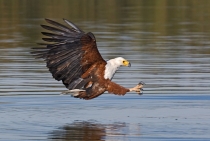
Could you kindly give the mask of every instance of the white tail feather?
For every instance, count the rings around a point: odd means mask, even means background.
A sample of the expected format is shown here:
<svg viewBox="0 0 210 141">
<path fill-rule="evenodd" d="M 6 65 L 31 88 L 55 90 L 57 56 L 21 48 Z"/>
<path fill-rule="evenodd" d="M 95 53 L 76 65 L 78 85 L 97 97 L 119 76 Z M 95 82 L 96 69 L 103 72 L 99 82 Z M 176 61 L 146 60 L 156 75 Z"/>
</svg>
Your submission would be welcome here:
<svg viewBox="0 0 210 141">
<path fill-rule="evenodd" d="M 62 92 L 61 94 L 66 95 L 70 94 L 70 95 L 74 96 L 78 96 L 80 94 L 78 93 L 86 90 L 78 89 L 72 89 L 74 90 L 70 90 Z"/>
</svg>

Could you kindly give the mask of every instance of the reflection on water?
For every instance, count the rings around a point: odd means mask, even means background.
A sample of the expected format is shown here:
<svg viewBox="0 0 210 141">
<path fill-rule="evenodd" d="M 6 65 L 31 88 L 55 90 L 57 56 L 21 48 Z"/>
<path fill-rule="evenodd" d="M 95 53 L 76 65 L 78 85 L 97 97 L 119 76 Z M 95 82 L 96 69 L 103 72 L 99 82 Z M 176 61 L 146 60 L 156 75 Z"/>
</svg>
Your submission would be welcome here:
<svg viewBox="0 0 210 141">
<path fill-rule="evenodd" d="M 129 133 L 126 132 L 129 131 L 129 130 L 126 124 L 124 123 L 103 124 L 98 123 L 95 121 L 76 121 L 71 124 L 65 125 L 50 133 L 49 134 L 49 139 L 55 141 L 53 140 L 60 141 L 79 141 L 77 140 L 85 141 L 100 141 L 105 140 L 109 138 L 111 138 L 111 136 L 116 136 L 113 138 L 116 138 L 113 140 L 117 140 L 116 135 L 119 138 L 129 134 Z"/>
<path fill-rule="evenodd" d="M 87 140 L 126 141 L 137 141 L 141 140 L 148 141 L 162 140 L 173 141 L 176 139 L 180 141 L 209 141 L 210 137 L 210 114 L 209 110 L 210 104 L 210 95 L 170 95 L 151 94 L 137 97 L 133 95 L 128 95 L 126 98 L 107 95 L 103 95 L 95 100 L 87 101 L 71 98 L 68 96 L 47 95 L 41 96 L 3 96 L 0 100 L 0 141 L 35 140 L 65 141 L 70 140 L 80 141 Z"/>
</svg>

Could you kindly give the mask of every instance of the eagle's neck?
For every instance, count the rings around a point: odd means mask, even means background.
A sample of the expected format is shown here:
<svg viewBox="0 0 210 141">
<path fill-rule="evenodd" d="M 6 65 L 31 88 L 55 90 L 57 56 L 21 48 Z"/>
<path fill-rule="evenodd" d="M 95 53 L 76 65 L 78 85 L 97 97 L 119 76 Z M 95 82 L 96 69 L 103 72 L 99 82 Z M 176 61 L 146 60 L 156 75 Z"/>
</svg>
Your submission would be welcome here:
<svg viewBox="0 0 210 141">
<path fill-rule="evenodd" d="M 120 66 L 118 63 L 116 63 L 115 59 L 110 59 L 112 60 L 107 61 L 107 63 L 105 67 L 105 71 L 104 76 L 105 79 L 110 79 L 110 81 L 113 77 L 115 73 Z"/>
</svg>

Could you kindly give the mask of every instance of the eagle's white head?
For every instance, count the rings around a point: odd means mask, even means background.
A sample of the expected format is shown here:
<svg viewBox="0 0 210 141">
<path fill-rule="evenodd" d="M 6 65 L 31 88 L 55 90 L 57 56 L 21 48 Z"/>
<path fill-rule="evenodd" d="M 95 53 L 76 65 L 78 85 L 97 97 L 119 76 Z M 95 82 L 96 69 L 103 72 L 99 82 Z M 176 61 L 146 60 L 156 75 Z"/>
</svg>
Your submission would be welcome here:
<svg viewBox="0 0 210 141">
<path fill-rule="evenodd" d="M 117 70 L 120 66 L 126 66 L 130 67 L 131 66 L 130 62 L 125 59 L 121 57 L 119 57 L 112 59 L 108 60 L 106 65 L 105 68 L 105 72 L 104 77 L 105 79 L 109 79 L 111 80 Z"/>
</svg>

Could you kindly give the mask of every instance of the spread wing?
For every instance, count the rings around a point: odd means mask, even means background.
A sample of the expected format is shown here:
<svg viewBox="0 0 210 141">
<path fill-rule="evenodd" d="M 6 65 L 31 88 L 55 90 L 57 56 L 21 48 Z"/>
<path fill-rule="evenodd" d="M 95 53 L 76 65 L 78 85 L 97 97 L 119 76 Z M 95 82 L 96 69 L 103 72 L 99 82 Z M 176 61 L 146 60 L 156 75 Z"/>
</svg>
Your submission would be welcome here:
<svg viewBox="0 0 210 141">
<path fill-rule="evenodd" d="M 53 26 L 41 25 L 45 29 L 52 32 L 42 32 L 43 35 L 48 36 L 48 38 L 43 38 L 43 40 L 49 43 L 40 44 L 45 47 L 35 48 L 35 52 L 31 52 L 38 58 L 44 58 L 46 62 L 47 66 L 55 79 L 59 81 L 62 80 L 63 84 L 69 89 L 80 88 L 90 81 L 89 79 L 83 79 L 82 76 L 94 63 L 101 61 L 105 62 L 102 57 L 97 48 L 95 36 L 91 32 L 87 33 L 84 32 L 75 25 L 68 20 L 64 19 L 64 21 L 68 26 L 63 25 L 52 20 L 46 19 L 47 22 Z"/>
</svg>

